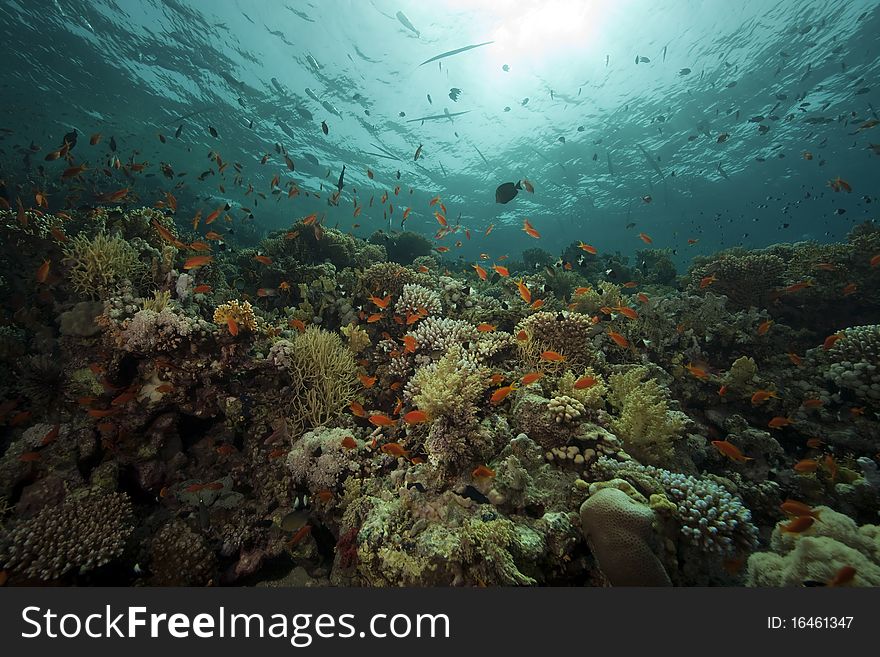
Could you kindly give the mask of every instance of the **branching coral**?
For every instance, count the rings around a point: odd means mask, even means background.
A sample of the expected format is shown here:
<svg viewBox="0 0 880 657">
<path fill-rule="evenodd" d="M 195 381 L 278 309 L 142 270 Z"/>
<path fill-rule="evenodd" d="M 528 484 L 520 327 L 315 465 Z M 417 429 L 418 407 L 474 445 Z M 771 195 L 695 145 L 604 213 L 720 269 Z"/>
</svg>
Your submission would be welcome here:
<svg viewBox="0 0 880 657">
<path fill-rule="evenodd" d="M 403 287 L 399 297 L 395 303 L 394 310 L 398 315 L 405 318 L 412 314 L 416 314 L 425 311 L 430 315 L 437 315 L 441 313 L 442 307 L 440 296 L 437 292 L 416 284 L 406 284 Z"/>
<path fill-rule="evenodd" d="M 579 378 L 571 370 L 567 370 L 558 380 L 556 391 L 557 396 L 566 396 L 574 398 L 587 409 L 598 409 L 604 406 L 604 399 L 607 392 L 607 387 L 603 377 L 591 368 L 587 368 Z M 585 387 L 575 387 L 576 382 L 581 379 L 591 379 L 595 382 Z"/>
<path fill-rule="evenodd" d="M 126 495 L 88 492 L 80 496 L 70 494 L 58 505 L 44 507 L 36 516 L 13 527 L 6 537 L 0 558 L 7 569 L 22 573 L 28 577 L 46 580 L 56 579 L 73 570 L 81 574 L 102 566 L 120 555 L 132 530 L 132 507 Z"/>
<path fill-rule="evenodd" d="M 585 366 L 593 363 L 596 359 L 595 350 L 590 339 L 594 332 L 594 326 L 588 316 L 564 311 L 559 313 L 547 312 L 538 312 L 528 317 L 518 324 L 514 332 L 525 331 L 526 340 L 520 340 L 519 344 L 523 358 L 528 363 L 534 365 L 540 360 L 540 354 L 546 350 L 551 350 L 564 354 L 569 364 Z"/>
<path fill-rule="evenodd" d="M 643 381 L 648 371 L 643 367 L 635 367 L 624 373 L 612 374 L 609 380 L 611 391 L 608 399 L 618 415 L 611 422 L 611 430 L 624 441 L 627 450 L 639 459 L 648 462 L 659 462 L 671 455 L 672 443 L 681 433 L 685 425 L 686 415 L 670 409 L 664 390 L 654 379 Z"/>
<path fill-rule="evenodd" d="M 465 418 L 475 418 L 477 411 L 477 403 L 488 386 L 488 370 L 478 366 L 463 357 L 463 353 L 460 347 L 454 346 L 436 363 L 429 364 L 417 370 L 409 385 L 409 391 L 413 402 L 417 408 L 425 412 L 430 418 L 455 417 L 462 423 L 469 423 Z"/>
<path fill-rule="evenodd" d="M 341 327 L 340 332 L 347 338 L 349 349 L 356 355 L 371 345 L 371 341 L 368 333 L 361 327 L 352 323 Z"/>
<path fill-rule="evenodd" d="M 291 382 L 289 393 L 291 408 L 290 416 L 298 428 L 324 425 L 342 412 L 354 397 L 357 381 L 355 373 L 357 368 L 353 354 L 343 343 L 339 335 L 314 327 L 310 327 L 290 340 L 280 340 L 272 346 L 268 358 L 275 366 L 284 369 L 289 375 Z"/>
<path fill-rule="evenodd" d="M 249 301 L 240 302 L 236 300 L 232 300 L 228 302 L 216 307 L 213 317 L 214 323 L 227 328 L 231 321 L 235 323 L 238 330 L 244 330 L 252 332 L 256 330 L 256 320 L 252 306 Z"/>
<path fill-rule="evenodd" d="M 81 233 L 69 239 L 64 248 L 64 263 L 69 269 L 69 279 L 75 291 L 83 295 L 96 298 L 112 293 L 125 278 L 136 284 L 144 275 L 146 266 L 140 261 L 139 254 L 126 240 L 118 236 L 109 236 L 104 233 L 99 233 L 92 238 Z"/>
<path fill-rule="evenodd" d="M 823 357 L 831 362 L 823 374 L 830 380 L 841 389 L 850 391 L 858 402 L 875 405 L 880 401 L 880 325 L 868 325 L 848 328 L 840 332 L 840 337 Z"/>
</svg>

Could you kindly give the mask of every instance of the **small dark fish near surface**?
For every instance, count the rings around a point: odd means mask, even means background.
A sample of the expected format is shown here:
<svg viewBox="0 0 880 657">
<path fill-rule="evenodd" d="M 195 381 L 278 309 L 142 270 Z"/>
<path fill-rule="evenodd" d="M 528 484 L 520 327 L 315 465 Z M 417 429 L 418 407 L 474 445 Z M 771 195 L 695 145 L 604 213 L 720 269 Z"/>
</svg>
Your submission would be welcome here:
<svg viewBox="0 0 880 657">
<path fill-rule="evenodd" d="M 324 120 L 323 122 L 322 120 L 321 126 L 322 130 L 325 135 L 329 135 L 329 128 Z"/>
<path fill-rule="evenodd" d="M 635 60 L 635 64 L 644 63 L 650 63 L 650 58 L 643 56 L 636 56 Z"/>
<path fill-rule="evenodd" d="M 218 133 L 215 128 L 214 128 L 211 126 L 208 127 L 210 133 L 214 138 L 218 138 Z"/>
<path fill-rule="evenodd" d="M 512 200 L 517 196 L 519 190 L 523 189 L 521 181 L 516 182 L 518 183 L 508 182 L 502 184 L 497 187 L 495 194 L 496 203 L 506 204 Z"/>
<path fill-rule="evenodd" d="M 453 102 L 457 102 L 458 99 L 461 93 L 461 89 L 457 88 L 452 88 L 449 93 L 449 97 Z"/>
<path fill-rule="evenodd" d="M 682 68 L 678 73 L 679 76 L 684 76 L 689 74 L 692 72 L 690 68 Z"/>
<path fill-rule="evenodd" d="M 414 161 L 417 161 L 420 157 L 423 146 L 421 143 L 414 154 Z"/>
<path fill-rule="evenodd" d="M 341 192 L 344 186 L 344 176 L 346 167 L 344 164 L 337 184 L 338 191 Z"/>
</svg>

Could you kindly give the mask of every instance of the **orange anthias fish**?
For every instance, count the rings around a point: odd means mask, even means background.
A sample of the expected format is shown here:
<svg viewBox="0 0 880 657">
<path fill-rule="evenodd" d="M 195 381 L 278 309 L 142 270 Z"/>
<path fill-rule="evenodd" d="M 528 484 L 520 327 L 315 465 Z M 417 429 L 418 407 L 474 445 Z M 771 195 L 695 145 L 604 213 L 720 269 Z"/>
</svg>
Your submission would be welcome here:
<svg viewBox="0 0 880 657">
<path fill-rule="evenodd" d="M 361 404 L 355 401 L 353 401 L 348 405 L 353 414 L 359 417 L 365 418 L 367 415 L 365 410 Z"/>
<path fill-rule="evenodd" d="M 356 449 L 358 445 L 354 438 L 351 436 L 347 436 L 342 440 L 341 445 L 346 449 Z"/>
<path fill-rule="evenodd" d="M 641 293 L 638 293 L 637 298 L 639 302 L 644 304 L 649 302 L 649 297 L 644 293 L 639 292 Z"/>
<path fill-rule="evenodd" d="M 717 440 L 710 442 L 720 453 L 736 462 L 743 463 L 754 459 L 750 457 L 746 457 L 737 447 L 728 441 L 724 440 L 724 441 Z"/>
<path fill-rule="evenodd" d="M 591 376 L 584 376 L 576 380 L 572 388 L 580 390 L 587 389 L 599 382 L 595 377 Z"/>
<path fill-rule="evenodd" d="M 787 426 L 790 426 L 793 422 L 789 417 L 776 416 L 768 422 L 768 427 L 775 429 L 780 429 Z"/>
<path fill-rule="evenodd" d="M 797 517 L 808 516 L 818 519 L 821 512 L 814 510 L 808 505 L 798 501 L 790 499 L 786 499 L 786 501 L 779 506 L 786 514 Z"/>
<path fill-rule="evenodd" d="M 774 398 L 779 399 L 779 398 L 775 391 L 761 390 L 757 390 L 751 398 L 751 402 L 754 406 L 762 403 L 770 398 Z"/>
<path fill-rule="evenodd" d="M 537 239 L 541 237 L 540 233 L 531 225 L 528 219 L 524 219 L 524 225 L 522 229 L 525 232 L 530 236 Z"/>
<path fill-rule="evenodd" d="M 825 350 L 830 350 L 833 346 L 839 339 L 843 337 L 841 333 L 837 333 L 827 337 L 822 344 L 822 348 Z"/>
<path fill-rule="evenodd" d="M 183 266 L 184 270 L 189 270 L 207 265 L 213 261 L 213 256 L 202 255 L 200 256 L 194 256 L 186 260 Z"/>
<path fill-rule="evenodd" d="M 714 275 L 703 277 L 700 281 L 699 285 L 700 289 L 704 289 L 710 285 L 718 280 Z"/>
<path fill-rule="evenodd" d="M 395 421 L 383 414 L 374 414 L 368 418 L 370 423 L 376 426 L 383 427 L 389 427 L 395 425 Z"/>
<path fill-rule="evenodd" d="M 812 473 L 818 471 L 819 464 L 817 460 L 813 459 L 804 459 L 798 462 L 792 467 L 796 472 L 803 473 Z"/>
<path fill-rule="evenodd" d="M 615 310 L 625 317 L 629 319 L 634 320 L 638 318 L 638 314 L 636 310 L 627 306 L 615 306 L 614 309 Z"/>
<path fill-rule="evenodd" d="M 502 277 L 509 277 L 509 270 L 505 267 L 496 264 L 490 267 Z"/>
<path fill-rule="evenodd" d="M 404 345 L 404 351 L 407 353 L 415 353 L 417 346 L 417 341 L 414 336 L 410 335 L 405 335 L 403 339 Z"/>
<path fill-rule="evenodd" d="M 537 299 L 531 304 L 531 308 L 536 310 L 542 307 L 543 307 L 544 303 L 545 303 L 543 299 Z"/>
<path fill-rule="evenodd" d="M 483 478 L 491 478 L 495 476 L 495 471 L 483 465 L 481 465 L 476 468 L 471 473 L 473 477 L 478 479 Z"/>
<path fill-rule="evenodd" d="M 830 587 L 834 587 L 845 586 L 853 581 L 858 570 L 851 566 L 847 565 L 840 568 L 834 576 L 828 581 L 827 586 Z"/>
<path fill-rule="evenodd" d="M 532 300 L 531 292 L 529 291 L 528 287 L 524 284 L 521 278 L 516 284 L 520 295 L 523 300 L 526 304 L 530 304 Z"/>
<path fill-rule="evenodd" d="M 499 388 L 494 392 L 490 398 L 490 403 L 494 404 L 498 404 L 502 402 L 509 394 L 518 388 L 518 384 L 510 384 L 510 385 Z"/>
<path fill-rule="evenodd" d="M 409 452 L 403 448 L 400 444 L 395 442 L 392 442 L 381 445 L 381 451 L 384 453 L 398 458 L 402 457 L 405 458 L 409 456 Z"/>
<path fill-rule="evenodd" d="M 239 334 L 239 326 L 237 322 L 233 316 L 228 316 L 226 321 L 228 330 L 230 334 L 234 337 Z"/>
<path fill-rule="evenodd" d="M 371 377 L 363 374 L 359 374 L 358 377 L 361 382 L 365 388 L 369 389 L 376 383 L 377 379 L 375 376 Z"/>
<path fill-rule="evenodd" d="M 522 377 L 521 381 L 522 385 L 529 385 L 541 379 L 545 374 L 541 372 L 532 372 Z"/>
<path fill-rule="evenodd" d="M 581 240 L 578 245 L 578 248 L 590 254 L 595 255 L 597 254 L 597 250 L 594 246 L 583 243 Z"/>
<path fill-rule="evenodd" d="M 792 352 L 788 352 L 787 355 L 792 364 L 796 366 L 801 366 L 803 362 L 802 358 L 796 354 Z"/>
<path fill-rule="evenodd" d="M 646 234 L 642 232 L 638 234 L 638 236 L 644 243 L 648 244 L 652 244 L 653 241 L 651 237 Z"/>
<path fill-rule="evenodd" d="M 609 337 L 619 346 L 623 348 L 629 347 L 629 341 L 621 334 L 609 329 L 608 332 Z"/>
<path fill-rule="evenodd" d="M 773 324 L 773 320 L 766 320 L 760 324 L 757 329 L 757 334 L 760 336 L 766 335 Z"/>
<path fill-rule="evenodd" d="M 879 266 L 880 266 L 880 254 L 879 254 L 872 256 L 869 262 L 870 266 L 870 267 L 875 268 Z"/>
<path fill-rule="evenodd" d="M 414 410 L 405 414 L 403 417 L 404 422 L 411 424 L 417 424 L 427 422 L 429 418 L 425 412 L 420 410 Z"/>
<path fill-rule="evenodd" d="M 799 516 L 792 520 L 788 523 L 780 526 L 780 530 L 785 533 L 803 533 L 812 527 L 816 520 L 814 517 L 808 516 Z"/>
<path fill-rule="evenodd" d="M 273 261 L 270 257 L 263 255 L 254 255 L 254 259 L 258 262 L 265 265 L 271 265 Z"/>
<path fill-rule="evenodd" d="M 486 323 L 482 323 L 476 326 L 476 330 L 480 332 L 491 332 L 495 331 L 497 327 L 493 325 Z"/>
<path fill-rule="evenodd" d="M 841 292 L 844 297 L 849 296 L 853 294 L 857 291 L 858 287 L 855 283 L 849 283 L 843 288 Z"/>
<path fill-rule="evenodd" d="M 38 269 L 36 273 L 36 279 L 38 283 L 44 284 L 48 279 L 50 269 L 51 261 L 47 259 L 43 263 Z"/>
<path fill-rule="evenodd" d="M 689 363 L 685 367 L 692 376 L 699 379 L 704 380 L 708 378 L 709 376 L 705 369 L 695 365 L 693 363 Z"/>
<path fill-rule="evenodd" d="M 387 309 L 392 297 L 391 295 L 386 295 L 383 299 L 375 296 L 368 297 L 368 300 L 375 304 L 377 306 L 382 309 Z"/>
<path fill-rule="evenodd" d="M 550 362 L 563 362 L 567 359 L 565 356 L 555 351 L 548 350 L 541 353 L 540 357 L 542 361 L 543 360 Z"/>
<path fill-rule="evenodd" d="M 478 264 L 471 265 L 481 280 L 486 281 L 487 279 L 487 271 Z"/>
</svg>

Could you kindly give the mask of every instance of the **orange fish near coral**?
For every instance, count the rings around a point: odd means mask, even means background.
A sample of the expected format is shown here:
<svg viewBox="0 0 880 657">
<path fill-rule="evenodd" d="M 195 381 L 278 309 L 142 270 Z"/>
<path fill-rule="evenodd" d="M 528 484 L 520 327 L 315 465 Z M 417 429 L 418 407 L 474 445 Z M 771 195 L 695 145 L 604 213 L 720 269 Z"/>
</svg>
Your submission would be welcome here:
<svg viewBox="0 0 880 657">
<path fill-rule="evenodd" d="M 48 279 L 50 269 L 51 261 L 46 259 L 38 269 L 36 275 L 36 279 L 38 283 L 44 284 Z"/>
<path fill-rule="evenodd" d="M 720 453 L 736 462 L 744 463 L 755 459 L 746 456 L 734 445 L 726 440 L 722 441 L 717 440 L 710 442 Z"/>
<path fill-rule="evenodd" d="M 840 568 L 834 576 L 828 581 L 827 586 L 830 587 L 834 587 L 845 586 L 852 582 L 857 572 L 855 568 L 847 565 Z"/>
<path fill-rule="evenodd" d="M 490 398 L 490 403 L 494 404 L 498 404 L 502 402 L 509 394 L 518 388 L 517 384 L 512 384 L 501 388 L 499 388 L 495 391 Z"/>
<path fill-rule="evenodd" d="M 424 411 L 418 410 L 414 410 L 405 414 L 403 417 L 404 422 L 411 424 L 416 424 L 423 423 L 428 421 L 428 416 Z"/>
<path fill-rule="evenodd" d="M 773 320 L 766 320 L 760 324 L 757 329 L 757 334 L 760 336 L 766 335 L 769 330 L 773 324 Z"/>
<path fill-rule="evenodd" d="M 792 520 L 788 523 L 780 526 L 780 531 L 787 533 L 795 533 L 797 534 L 802 533 L 808 530 L 812 527 L 816 520 L 814 517 L 808 516 L 799 516 Z"/>
<path fill-rule="evenodd" d="M 538 239 L 541 237 L 540 233 L 532 226 L 528 219 L 524 219 L 524 224 L 522 230 L 528 234 L 531 237 Z"/>
<path fill-rule="evenodd" d="M 256 261 L 267 266 L 272 264 L 272 260 L 270 257 L 263 255 L 255 255 L 254 258 Z"/>
<path fill-rule="evenodd" d="M 387 443 L 381 446 L 381 451 L 386 454 L 396 457 L 402 457 L 406 458 L 410 454 L 400 444 L 395 442 Z"/>
<path fill-rule="evenodd" d="M 521 381 L 522 385 L 529 385 L 541 379 L 545 375 L 541 372 L 532 372 L 522 377 Z"/>
<path fill-rule="evenodd" d="M 509 270 L 505 267 L 494 264 L 491 268 L 502 277 L 509 277 Z"/>
<path fill-rule="evenodd" d="M 481 280 L 486 281 L 487 279 L 487 271 L 478 264 L 471 265 Z"/>
<path fill-rule="evenodd" d="M 226 320 L 228 330 L 230 334 L 234 337 L 239 334 L 239 327 L 238 323 L 234 317 L 228 316 Z"/>
<path fill-rule="evenodd" d="M 472 471 L 472 477 L 477 478 L 475 479 L 491 478 L 495 476 L 495 471 L 483 465 L 480 465 Z"/>
<path fill-rule="evenodd" d="M 638 318 L 638 314 L 636 310 L 627 306 L 616 306 L 612 308 L 625 317 L 629 319 L 634 320 Z"/>
<path fill-rule="evenodd" d="M 213 261 L 213 256 L 202 255 L 200 256 L 194 256 L 186 260 L 183 266 L 184 270 L 189 270 L 201 267 L 207 265 Z"/>
<path fill-rule="evenodd" d="M 839 339 L 844 337 L 839 333 L 828 336 L 823 342 L 822 347 L 825 350 L 830 350 Z"/>
<path fill-rule="evenodd" d="M 695 365 L 693 363 L 689 363 L 685 367 L 692 376 L 699 379 L 704 380 L 708 378 L 709 376 L 705 369 Z"/>
<path fill-rule="evenodd" d="M 594 246 L 583 243 L 581 240 L 578 245 L 578 248 L 590 254 L 595 255 L 597 254 L 597 250 Z"/>
<path fill-rule="evenodd" d="M 359 374 L 358 377 L 364 387 L 368 389 L 372 387 L 377 381 L 377 377 L 372 377 L 361 374 Z"/>
<path fill-rule="evenodd" d="M 369 417 L 369 422 L 374 425 L 380 427 L 387 427 L 394 426 L 395 424 L 394 420 L 383 414 L 374 414 Z"/>
<path fill-rule="evenodd" d="M 341 446 L 346 449 L 356 449 L 358 445 L 354 438 L 351 436 L 347 436 L 341 440 Z"/>
<path fill-rule="evenodd" d="M 525 284 L 521 278 L 516 284 L 520 295 L 522 299 L 526 304 L 530 304 L 532 300 L 531 292 Z"/>
<path fill-rule="evenodd" d="M 392 298 L 392 295 L 386 295 L 383 299 L 375 296 L 371 296 L 367 299 L 383 310 L 387 308 Z"/>
<path fill-rule="evenodd" d="M 599 382 L 595 377 L 591 376 L 583 376 L 575 381 L 572 388 L 579 390 L 587 389 Z"/>
<path fill-rule="evenodd" d="M 751 398 L 751 402 L 754 406 L 762 403 L 770 398 L 779 398 L 775 391 L 761 390 L 757 390 Z"/>
<path fill-rule="evenodd" d="M 353 414 L 359 417 L 366 418 L 366 412 L 362 405 L 356 401 L 352 401 L 349 405 L 349 407 Z"/>
<path fill-rule="evenodd" d="M 808 516 L 818 519 L 820 513 L 819 511 L 815 511 L 808 505 L 798 501 L 790 499 L 787 499 L 780 507 L 786 514 L 797 517 Z"/>
<path fill-rule="evenodd" d="M 628 340 L 621 334 L 609 329 L 608 332 L 609 337 L 619 346 L 623 348 L 627 348 L 630 344 Z"/>
<path fill-rule="evenodd" d="M 651 237 L 646 234 L 642 232 L 638 234 L 638 236 L 644 243 L 648 244 L 652 244 L 653 241 Z"/>
<path fill-rule="evenodd" d="M 789 426 L 793 423 L 791 419 L 787 417 L 775 416 L 768 423 L 768 427 L 775 429 L 780 429 L 784 427 Z"/>
<path fill-rule="evenodd" d="M 793 468 L 796 472 L 803 473 L 812 473 L 818 471 L 819 463 L 814 459 L 803 459 L 795 464 Z"/>
<path fill-rule="evenodd" d="M 542 361 L 543 360 L 550 362 L 563 362 L 567 359 L 565 356 L 555 351 L 548 350 L 541 353 L 540 357 Z"/>
<path fill-rule="evenodd" d="M 486 323 L 482 323 L 476 326 L 476 330 L 480 332 L 494 332 L 497 326 Z"/>
<path fill-rule="evenodd" d="M 791 363 L 796 366 L 801 366 L 803 361 L 801 357 L 796 354 L 792 352 L 788 352 L 787 355 Z"/>
<path fill-rule="evenodd" d="M 710 285 L 718 280 L 714 275 L 703 277 L 700 281 L 699 285 L 700 289 L 704 289 Z"/>
</svg>

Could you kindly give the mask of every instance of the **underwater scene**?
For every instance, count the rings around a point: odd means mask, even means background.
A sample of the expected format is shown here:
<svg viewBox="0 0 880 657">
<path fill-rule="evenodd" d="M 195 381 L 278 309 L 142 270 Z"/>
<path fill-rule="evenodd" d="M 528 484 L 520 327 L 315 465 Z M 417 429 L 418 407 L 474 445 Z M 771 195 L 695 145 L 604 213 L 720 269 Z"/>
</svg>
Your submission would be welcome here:
<svg viewBox="0 0 880 657">
<path fill-rule="evenodd" d="M 658 0 L 436 0 L 0 0 L 0 585 L 245 586 L 880 586 L 880 227 L 877 216 L 880 175 L 880 4 L 875 0 Z"/>
</svg>

